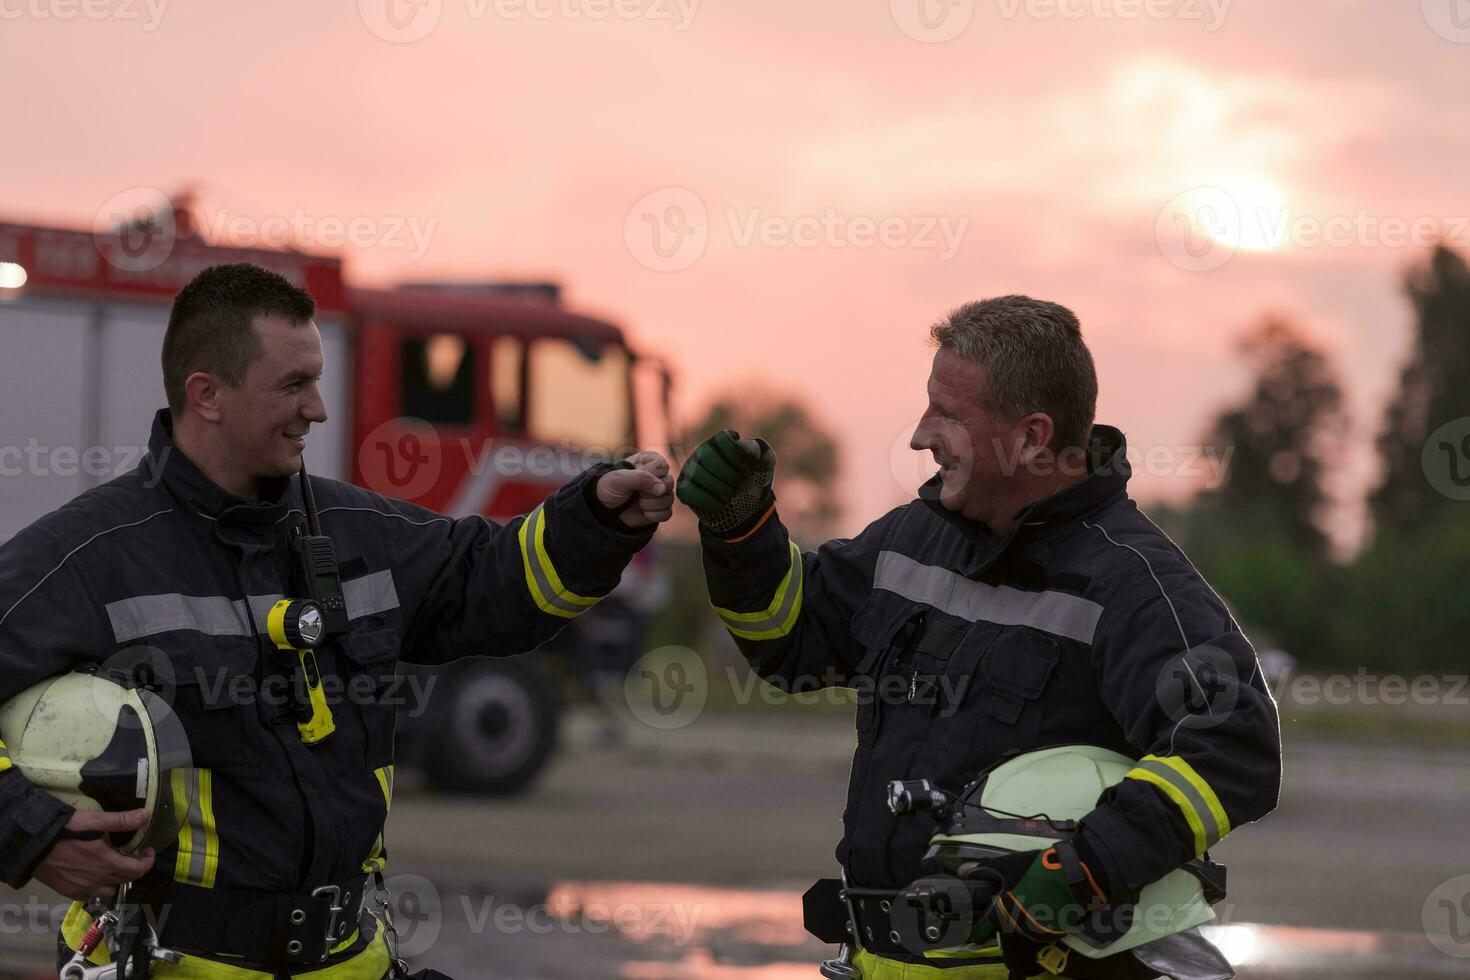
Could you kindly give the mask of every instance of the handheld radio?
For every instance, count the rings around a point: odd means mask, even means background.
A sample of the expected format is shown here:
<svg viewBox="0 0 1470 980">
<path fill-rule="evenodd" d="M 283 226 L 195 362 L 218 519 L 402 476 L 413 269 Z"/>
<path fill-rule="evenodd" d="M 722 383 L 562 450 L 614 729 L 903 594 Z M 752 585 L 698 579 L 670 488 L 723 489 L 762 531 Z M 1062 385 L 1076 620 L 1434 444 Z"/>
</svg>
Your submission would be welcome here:
<svg viewBox="0 0 1470 980">
<path fill-rule="evenodd" d="M 339 569 L 332 540 L 321 532 L 314 495 L 302 458 L 299 476 L 308 533 L 302 534 L 298 526 L 290 544 L 293 567 L 293 587 L 301 597 L 311 600 L 320 608 L 324 621 L 325 639 L 345 633 L 348 628 L 348 618 Z"/>
<path fill-rule="evenodd" d="M 348 630 L 348 618 L 341 578 L 331 538 L 321 533 L 315 500 L 303 459 L 300 471 L 300 483 L 307 525 L 305 533 L 297 526 L 289 542 L 291 561 L 291 589 L 299 598 L 284 598 L 276 603 L 267 618 L 268 636 L 280 651 L 297 654 L 295 711 L 298 730 L 303 742 L 310 745 L 322 741 L 335 731 L 335 721 L 324 694 L 315 649 Z"/>
</svg>

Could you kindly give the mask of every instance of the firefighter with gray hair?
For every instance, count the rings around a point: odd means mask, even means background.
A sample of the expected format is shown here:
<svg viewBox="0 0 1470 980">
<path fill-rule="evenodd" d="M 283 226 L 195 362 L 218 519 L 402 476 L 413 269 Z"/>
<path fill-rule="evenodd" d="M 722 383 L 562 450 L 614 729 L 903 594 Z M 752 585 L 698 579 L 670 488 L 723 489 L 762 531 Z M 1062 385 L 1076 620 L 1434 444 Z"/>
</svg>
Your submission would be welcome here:
<svg viewBox="0 0 1470 980">
<path fill-rule="evenodd" d="M 837 858 L 843 877 L 816 885 L 807 896 L 807 928 L 844 948 L 821 969 L 829 978 L 1230 977 L 1230 966 L 1194 929 L 1223 895 L 1224 873 L 1206 852 L 1232 830 L 1266 815 L 1277 803 L 1281 771 L 1279 723 L 1256 656 L 1225 605 L 1177 546 L 1131 500 L 1124 433 L 1094 421 L 1098 379 L 1076 316 L 1059 304 L 1013 295 L 964 304 L 930 330 L 936 350 L 911 448 L 931 453 L 939 471 L 915 495 L 856 535 L 803 552 L 780 522 L 774 493 L 775 451 L 758 437 L 724 430 L 697 447 L 678 477 L 677 495 L 698 515 L 709 594 L 715 610 L 755 672 L 791 693 L 838 685 L 856 690 L 856 744 Z"/>
</svg>

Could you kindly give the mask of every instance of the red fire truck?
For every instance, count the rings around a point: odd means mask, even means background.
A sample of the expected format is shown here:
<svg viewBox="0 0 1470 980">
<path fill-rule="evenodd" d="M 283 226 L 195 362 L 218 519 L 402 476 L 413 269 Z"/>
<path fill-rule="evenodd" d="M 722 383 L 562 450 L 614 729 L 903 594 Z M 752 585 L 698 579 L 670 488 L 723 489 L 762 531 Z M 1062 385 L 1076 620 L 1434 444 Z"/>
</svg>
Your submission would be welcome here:
<svg viewBox="0 0 1470 980">
<path fill-rule="evenodd" d="M 170 299 L 202 267 L 245 260 L 275 270 L 314 295 L 327 365 L 320 386 L 330 421 L 312 430 L 306 458 L 313 474 L 342 479 L 455 516 L 482 514 L 501 521 L 525 512 L 590 462 L 667 438 L 670 374 L 664 364 L 633 349 L 618 325 L 563 309 L 554 283 L 411 284 L 389 289 L 356 289 L 345 283 L 340 259 L 301 251 L 240 248 L 207 242 L 194 232 L 187 206 L 168 214 L 143 214 L 130 223 L 90 231 L 0 222 L 0 541 L 77 494 L 133 468 L 145 451 L 153 412 L 165 403 L 159 359 Z M 443 789 L 498 794 L 520 790 L 539 772 L 555 747 L 560 696 L 566 678 L 636 658 L 644 621 L 659 591 L 651 551 L 645 550 L 615 593 L 553 642 L 554 653 L 507 659 L 472 658 L 421 675 L 428 702 L 408 706 L 400 715 L 399 758 Z M 663 430 L 652 435 L 639 418 Z"/>
</svg>

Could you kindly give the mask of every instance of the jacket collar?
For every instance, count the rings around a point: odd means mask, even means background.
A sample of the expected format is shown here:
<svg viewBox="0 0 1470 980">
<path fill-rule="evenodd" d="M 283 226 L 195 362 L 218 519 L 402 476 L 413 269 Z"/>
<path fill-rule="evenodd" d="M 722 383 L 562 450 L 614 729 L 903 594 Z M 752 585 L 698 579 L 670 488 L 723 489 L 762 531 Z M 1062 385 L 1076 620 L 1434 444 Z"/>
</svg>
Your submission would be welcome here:
<svg viewBox="0 0 1470 980">
<path fill-rule="evenodd" d="M 149 445 L 149 453 L 139 465 L 150 482 L 162 482 L 183 508 L 225 526 L 256 527 L 276 524 L 290 512 L 292 498 L 289 491 L 290 477 L 274 478 L 263 482 L 261 500 L 251 500 L 226 490 L 216 484 L 178 448 L 173 439 L 172 420 L 167 408 L 158 410 L 154 418 Z"/>
<path fill-rule="evenodd" d="M 997 531 L 945 509 L 938 500 L 940 478 L 937 474 L 919 489 L 920 500 L 935 513 L 971 536 L 975 546 L 963 571 L 969 578 L 981 574 L 993 565 L 1023 531 L 1031 533 L 1077 520 L 1126 496 L 1131 470 L 1127 457 L 1125 437 L 1120 430 L 1112 426 L 1098 424 L 1093 426 L 1086 455 L 1088 475 L 1080 482 L 1024 507 L 1009 524 Z M 1038 544 L 1026 548 L 1026 556 L 1044 564 L 1050 550 Z"/>
</svg>

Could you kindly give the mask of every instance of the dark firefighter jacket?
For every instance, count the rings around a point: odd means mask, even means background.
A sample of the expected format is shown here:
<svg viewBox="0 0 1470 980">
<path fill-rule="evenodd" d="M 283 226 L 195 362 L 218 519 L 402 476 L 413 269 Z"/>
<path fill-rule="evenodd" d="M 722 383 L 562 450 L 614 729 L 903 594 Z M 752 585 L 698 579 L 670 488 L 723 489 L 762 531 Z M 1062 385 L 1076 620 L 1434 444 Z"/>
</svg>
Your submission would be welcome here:
<svg viewBox="0 0 1470 980">
<path fill-rule="evenodd" d="M 334 538 L 351 631 L 317 653 L 337 731 L 320 744 L 303 744 L 279 683 L 284 655 L 265 636 L 267 611 L 290 589 L 287 532 L 304 518 L 297 479 L 275 481 L 262 501 L 248 501 L 220 489 L 174 446 L 166 410 L 154 422 L 149 453 L 137 469 L 84 494 L 23 530 L 0 549 L 0 701 L 49 676 L 93 662 L 118 662 L 143 646 L 164 654 L 173 676 L 163 683 L 189 738 L 196 771 L 195 801 L 175 846 L 159 853 L 151 878 L 208 888 L 294 893 L 379 867 L 383 859 L 381 833 L 391 795 L 395 709 L 412 690 L 398 686 L 397 662 L 437 664 L 472 655 L 508 656 L 537 647 L 617 584 L 624 565 L 649 539 L 652 529 L 628 530 L 597 505 L 590 485 L 605 467 L 590 468 L 530 513 L 503 526 L 477 516 L 456 520 L 334 480 L 311 478 L 323 533 Z M 72 811 L 23 779 L 1 749 L 0 802 L 0 878 L 17 887 L 28 879 Z"/>
<path fill-rule="evenodd" d="M 998 533 L 944 510 L 936 500 L 937 476 L 920 490 L 919 499 L 894 509 L 851 539 L 835 540 L 803 555 L 774 515 L 738 541 L 703 534 L 704 561 L 712 603 L 756 672 L 783 690 L 801 691 L 841 684 L 858 690 L 857 737 L 838 859 L 855 885 L 898 889 L 917 879 L 934 823 L 927 815 L 895 817 L 885 803 L 889 780 L 930 778 L 952 793 L 1007 754 L 1080 742 L 1113 749 L 1140 761 L 1121 784 L 1106 791 L 1084 823 L 1078 851 L 1090 852 L 1119 894 L 1133 892 L 1203 852 L 1234 828 L 1270 812 L 1278 798 L 1280 759 L 1277 712 L 1252 649 L 1224 605 L 1176 545 L 1141 513 L 1125 491 L 1130 472 L 1120 431 L 1097 425 L 1089 455 L 1091 472 L 1082 482 L 1028 507 Z"/>
</svg>

